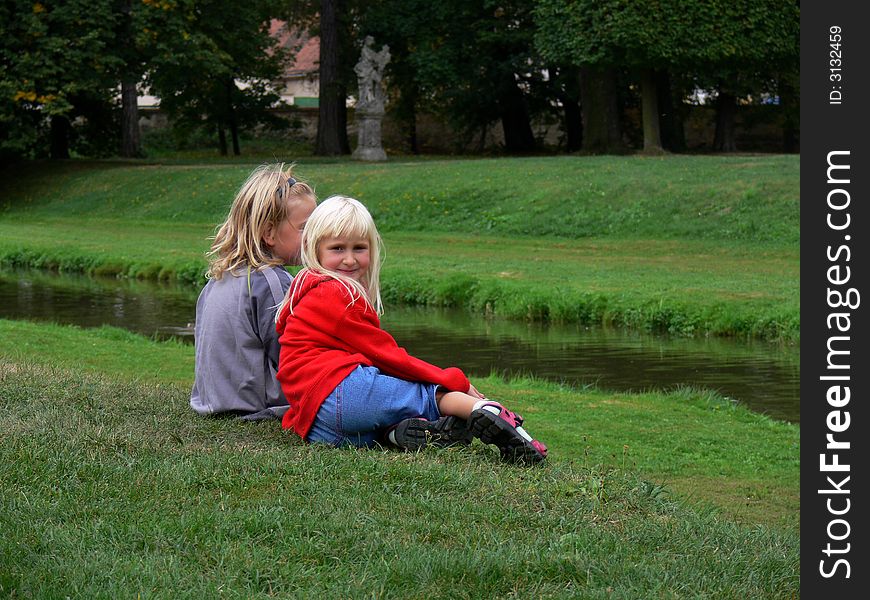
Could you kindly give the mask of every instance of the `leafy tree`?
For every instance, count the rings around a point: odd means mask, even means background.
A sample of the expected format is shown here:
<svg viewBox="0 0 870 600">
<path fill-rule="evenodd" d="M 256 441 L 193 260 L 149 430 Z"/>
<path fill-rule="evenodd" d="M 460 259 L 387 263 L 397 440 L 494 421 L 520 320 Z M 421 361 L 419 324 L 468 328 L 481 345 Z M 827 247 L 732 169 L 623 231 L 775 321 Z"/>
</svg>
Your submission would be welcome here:
<svg viewBox="0 0 870 600">
<path fill-rule="evenodd" d="M 161 107 L 174 118 L 179 128 L 206 127 L 217 133 L 221 154 L 228 154 L 226 132 L 230 133 L 234 155 L 240 153 L 239 129 L 261 123 L 278 126 L 281 122 L 267 111 L 279 98 L 269 85 L 279 76 L 286 54 L 269 34 L 269 23 L 276 10 L 274 3 L 260 0 L 241 3 L 229 0 L 142 0 L 166 6 L 163 16 L 153 30 L 145 31 L 156 48 L 149 67 L 148 81 L 153 92 L 161 98 Z"/>
<path fill-rule="evenodd" d="M 39 147 L 48 134 L 51 158 L 69 158 L 69 137 L 73 120 L 82 114 L 79 106 L 110 105 L 116 82 L 115 75 L 119 60 L 111 50 L 115 20 L 111 0 L 92 0 L 42 1 L 6 0 L 0 9 L 0 53 L 3 59 L 0 74 L 0 150 L 4 155 L 30 156 L 41 153 Z"/>
<path fill-rule="evenodd" d="M 499 2 L 488 0 L 427 2 L 423 0 L 381 0 L 370 3 L 362 16 L 361 31 L 374 37 L 377 44 L 389 43 L 392 59 L 387 68 L 392 81 L 399 89 L 399 104 L 404 115 L 411 120 L 419 103 L 434 107 L 457 127 L 471 134 L 484 131 L 491 123 L 502 122 L 506 149 L 511 152 L 525 152 L 534 149 L 535 141 L 530 123 L 532 115 L 550 111 L 546 90 L 545 65 L 538 59 L 532 44 L 532 0 L 510 0 Z"/>
<path fill-rule="evenodd" d="M 39 146 L 47 142 L 52 158 L 68 157 L 70 138 L 88 151 L 104 153 L 119 142 L 122 156 L 140 156 L 138 136 L 137 87 L 147 73 L 166 110 L 180 119 L 182 125 L 205 124 L 218 132 L 226 152 L 225 131 L 230 129 L 234 150 L 238 153 L 238 128 L 261 122 L 278 123 L 265 110 L 279 98 L 268 89 L 267 82 L 279 74 L 284 52 L 274 47 L 267 26 L 278 2 L 271 0 L 253 0 L 244 4 L 224 0 L 8 0 L 0 5 L 0 53 L 3 57 L 0 73 L 0 153 L 6 156 L 39 156 Z M 118 93 L 120 87 L 121 125 L 117 123 Z"/>
<path fill-rule="evenodd" d="M 737 103 L 756 102 L 761 98 L 779 95 L 789 106 L 784 107 L 786 122 L 785 136 L 789 135 L 789 126 L 796 127 L 796 111 L 792 105 L 797 103 L 797 87 L 799 76 L 799 4 L 793 1 L 771 0 L 751 2 L 743 0 L 735 3 L 718 2 L 714 5 L 728 27 L 711 28 L 710 35 L 716 37 L 720 43 L 718 55 L 707 57 L 695 74 L 696 86 L 712 92 L 716 98 L 716 131 L 713 148 L 722 151 L 736 151 L 735 119 Z"/>
<path fill-rule="evenodd" d="M 689 2 L 682 0 L 655 0 L 651 2 L 634 3 L 618 0 L 539 0 L 535 13 L 537 25 L 536 44 L 545 57 L 586 68 L 603 69 L 627 67 L 633 70 L 641 88 L 643 112 L 644 150 L 653 152 L 661 150 L 658 72 L 692 73 L 700 81 L 718 81 L 722 106 L 733 106 L 734 90 L 745 91 L 747 82 L 757 90 L 758 73 L 788 64 L 798 54 L 794 35 L 799 23 L 795 2 L 779 0 L 704 0 Z"/>
</svg>

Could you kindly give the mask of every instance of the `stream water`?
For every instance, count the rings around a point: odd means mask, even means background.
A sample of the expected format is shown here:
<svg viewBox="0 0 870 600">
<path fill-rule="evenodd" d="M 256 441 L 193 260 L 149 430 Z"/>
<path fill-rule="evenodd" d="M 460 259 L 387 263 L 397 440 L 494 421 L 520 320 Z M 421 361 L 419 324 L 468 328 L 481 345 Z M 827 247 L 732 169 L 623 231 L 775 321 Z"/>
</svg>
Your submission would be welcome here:
<svg viewBox="0 0 870 600">
<path fill-rule="evenodd" d="M 461 310 L 411 307 L 388 307 L 381 324 L 412 354 L 440 366 L 457 365 L 470 374 L 479 376 L 491 373 L 523 374 L 580 385 L 589 384 L 616 391 L 663 389 L 686 385 L 715 389 L 727 397 L 774 418 L 800 423 L 799 381 L 800 347 L 765 342 L 714 338 L 675 338 L 632 331 L 553 324 L 527 323 L 488 319 Z M 173 337 L 192 342 L 197 290 L 188 286 L 30 271 L 0 271 L 0 318 L 48 321 L 94 327 L 105 324 L 129 329 L 148 336 Z"/>
</svg>

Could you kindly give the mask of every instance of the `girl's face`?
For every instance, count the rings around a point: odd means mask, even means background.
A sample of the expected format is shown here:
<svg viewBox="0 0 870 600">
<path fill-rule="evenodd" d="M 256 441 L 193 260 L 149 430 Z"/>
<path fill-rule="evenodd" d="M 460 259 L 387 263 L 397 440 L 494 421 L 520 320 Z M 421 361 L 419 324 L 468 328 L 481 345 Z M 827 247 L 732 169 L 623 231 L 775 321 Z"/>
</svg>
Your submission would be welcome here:
<svg viewBox="0 0 870 600">
<path fill-rule="evenodd" d="M 274 257 L 280 258 L 288 265 L 296 265 L 301 264 L 301 234 L 305 224 L 316 206 L 314 199 L 309 197 L 305 197 L 294 201 L 287 218 L 276 226 L 269 225 L 263 238 Z"/>
<path fill-rule="evenodd" d="M 335 237 L 322 239 L 317 247 L 317 254 L 318 262 L 327 270 L 335 272 L 360 282 L 368 270 L 370 262 L 370 244 L 368 239 L 363 237 L 347 236 L 349 237 Z"/>
</svg>

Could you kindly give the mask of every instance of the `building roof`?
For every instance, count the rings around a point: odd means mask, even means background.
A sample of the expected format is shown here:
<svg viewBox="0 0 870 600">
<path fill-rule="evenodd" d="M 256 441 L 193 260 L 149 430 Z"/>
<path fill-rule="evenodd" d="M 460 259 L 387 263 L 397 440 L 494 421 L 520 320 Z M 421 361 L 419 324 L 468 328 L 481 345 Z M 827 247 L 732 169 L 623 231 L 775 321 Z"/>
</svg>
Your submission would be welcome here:
<svg viewBox="0 0 870 600">
<path fill-rule="evenodd" d="M 280 46 L 289 49 L 293 55 L 293 59 L 285 68 L 284 74 L 287 78 L 306 76 L 319 71 L 319 60 L 320 42 L 318 36 L 310 36 L 307 32 L 288 25 L 285 21 L 275 19 L 270 22 L 270 35 L 277 39 Z"/>
</svg>

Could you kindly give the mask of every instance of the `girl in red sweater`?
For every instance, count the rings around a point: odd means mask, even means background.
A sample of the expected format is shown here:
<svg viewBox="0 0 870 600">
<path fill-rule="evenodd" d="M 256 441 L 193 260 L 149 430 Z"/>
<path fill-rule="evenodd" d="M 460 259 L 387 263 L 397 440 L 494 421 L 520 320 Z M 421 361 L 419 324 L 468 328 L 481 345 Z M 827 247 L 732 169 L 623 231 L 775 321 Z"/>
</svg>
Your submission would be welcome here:
<svg viewBox="0 0 870 600">
<path fill-rule="evenodd" d="M 370 213 L 358 200 L 336 195 L 322 202 L 310 216 L 303 231 L 301 256 L 304 269 L 297 275 L 278 310 L 277 327 L 281 349 L 277 377 L 291 408 L 283 415 L 283 428 L 290 428 L 307 441 L 341 445 L 370 446 L 383 438 L 403 448 L 417 448 L 433 442 L 442 445 L 460 442 L 468 443 L 473 436 L 497 446 L 505 460 L 538 462 L 546 458 L 547 448 L 522 429 L 523 418 L 481 395 L 459 368 L 442 369 L 409 355 L 380 325 L 379 316 L 383 311 L 379 287 L 382 242 Z"/>
</svg>

